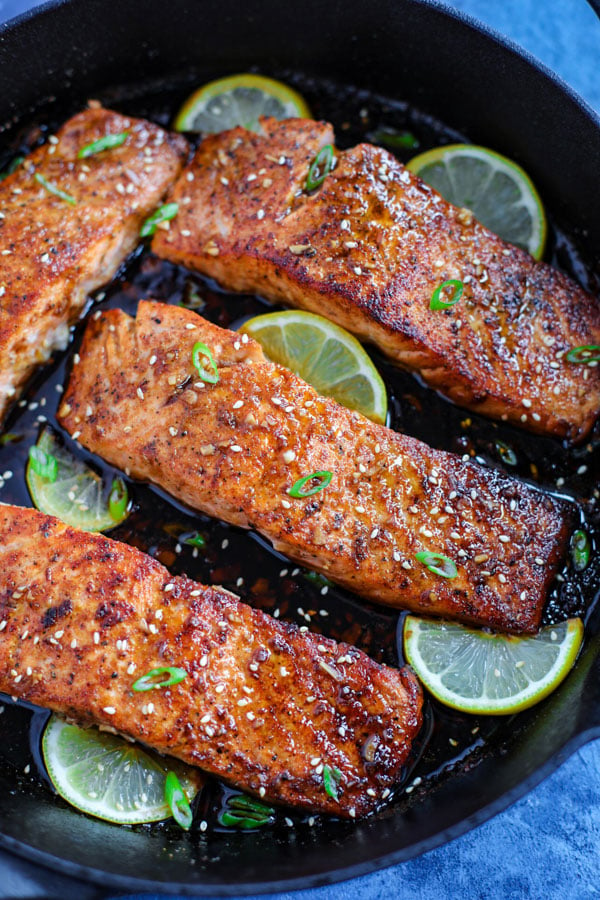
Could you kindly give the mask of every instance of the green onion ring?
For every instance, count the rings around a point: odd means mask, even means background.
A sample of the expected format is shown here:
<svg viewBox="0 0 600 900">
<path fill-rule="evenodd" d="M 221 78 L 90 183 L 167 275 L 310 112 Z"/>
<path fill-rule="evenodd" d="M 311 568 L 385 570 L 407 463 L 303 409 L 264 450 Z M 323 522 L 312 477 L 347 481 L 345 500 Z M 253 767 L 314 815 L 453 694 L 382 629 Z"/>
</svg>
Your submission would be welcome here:
<svg viewBox="0 0 600 900">
<path fill-rule="evenodd" d="M 342 776 L 341 771 L 335 767 L 330 767 L 325 765 L 323 769 L 323 783 L 326 793 L 333 799 L 337 801 L 338 799 L 338 792 L 337 788 Z"/>
<path fill-rule="evenodd" d="M 333 477 L 333 472 L 325 470 L 309 474 L 297 480 L 287 492 L 289 496 L 300 499 L 308 497 L 318 493 L 329 485 Z M 315 479 L 320 483 L 305 491 L 303 489 L 305 485 Z"/>
<path fill-rule="evenodd" d="M 116 134 L 108 134 L 101 138 L 86 145 L 79 150 L 77 156 L 78 159 L 84 159 L 106 150 L 116 148 L 122 145 L 126 140 L 128 136 L 128 131 Z"/>
<path fill-rule="evenodd" d="M 196 369 L 201 380 L 211 384 L 216 384 L 219 380 L 219 376 L 217 366 L 211 351 L 205 343 L 196 342 L 192 350 L 192 362 Z M 202 363 L 201 357 L 206 357 L 209 361 L 213 371 L 207 370 Z"/>
<path fill-rule="evenodd" d="M 579 364 L 588 364 L 600 361 L 600 345 L 581 345 L 570 350 L 566 355 L 566 360 L 572 363 Z"/>
<path fill-rule="evenodd" d="M 456 565 L 453 560 L 443 554 L 426 551 L 422 551 L 415 554 L 415 558 L 426 566 L 433 573 L 445 578 L 451 579 L 457 577 L 458 572 Z"/>
<path fill-rule="evenodd" d="M 187 677 L 187 673 L 185 669 L 177 667 L 160 667 L 151 670 L 136 680 L 132 686 L 132 690 L 139 692 L 143 692 L 155 689 L 159 689 L 180 683 Z M 166 675 L 166 680 L 156 682 L 153 680 Z"/>
<path fill-rule="evenodd" d="M 165 789 L 165 798 L 168 805 L 175 820 L 180 827 L 185 830 L 189 829 L 193 820 L 193 814 L 189 802 L 185 793 L 177 776 L 173 771 L 169 771 L 166 778 Z"/>
<path fill-rule="evenodd" d="M 305 191 L 312 191 L 321 186 L 325 179 L 332 169 L 333 163 L 333 146 L 327 143 L 319 152 L 311 164 L 305 183 Z"/>
<path fill-rule="evenodd" d="M 121 478 L 115 478 L 112 483 L 108 501 L 108 507 L 111 518 L 117 522 L 122 519 L 129 503 L 129 497 L 127 488 Z"/>
<path fill-rule="evenodd" d="M 29 459 L 34 472 L 40 477 L 51 483 L 56 481 L 58 473 L 58 466 L 57 459 L 51 454 L 49 454 L 37 446 L 33 446 L 29 448 Z"/>
<path fill-rule="evenodd" d="M 219 814 L 218 820 L 221 825 L 244 829 L 254 829 L 270 823 L 275 812 L 273 808 L 245 795 L 235 795 L 227 799 L 227 809 Z"/>
<path fill-rule="evenodd" d="M 462 281 L 453 279 L 442 282 L 433 292 L 430 302 L 430 310 L 440 310 L 449 308 L 458 302 L 463 294 L 464 284 Z M 453 290 L 451 297 L 448 301 L 442 299 L 441 295 L 444 290 L 451 287 Z"/>
<path fill-rule="evenodd" d="M 48 191 L 71 205 L 76 205 L 76 199 L 71 195 L 62 190 L 52 183 L 47 180 L 44 176 L 37 172 L 35 172 L 34 179 Z"/>
<path fill-rule="evenodd" d="M 583 571 L 589 563 L 591 554 L 591 542 L 589 536 L 585 531 L 580 529 L 574 532 L 571 539 L 571 552 L 574 568 L 578 571 Z"/>
<path fill-rule="evenodd" d="M 169 203 L 161 206 L 151 215 L 143 223 L 140 230 L 140 236 L 145 237 L 152 236 L 155 232 L 158 225 L 164 222 L 172 220 L 178 214 L 178 203 Z"/>
</svg>

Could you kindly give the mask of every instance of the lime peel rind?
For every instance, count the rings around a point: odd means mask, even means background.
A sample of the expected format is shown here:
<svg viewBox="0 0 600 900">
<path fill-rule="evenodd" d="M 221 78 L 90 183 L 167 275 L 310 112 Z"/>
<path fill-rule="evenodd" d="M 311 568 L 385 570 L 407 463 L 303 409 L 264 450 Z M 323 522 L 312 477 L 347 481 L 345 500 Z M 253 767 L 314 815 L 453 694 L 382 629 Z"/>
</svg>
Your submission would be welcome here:
<svg viewBox="0 0 600 900">
<path fill-rule="evenodd" d="M 575 661 L 583 640 L 583 625 L 580 619 L 573 618 L 554 626 L 548 626 L 534 636 L 494 635 L 454 623 L 423 619 L 408 615 L 404 622 L 403 640 L 406 659 L 429 692 L 443 704 L 460 711 L 484 715 L 512 714 L 528 708 L 548 696 L 565 678 Z M 501 689 L 507 683 L 514 686 L 512 692 Z M 465 696 L 470 685 L 471 696 Z"/>
</svg>

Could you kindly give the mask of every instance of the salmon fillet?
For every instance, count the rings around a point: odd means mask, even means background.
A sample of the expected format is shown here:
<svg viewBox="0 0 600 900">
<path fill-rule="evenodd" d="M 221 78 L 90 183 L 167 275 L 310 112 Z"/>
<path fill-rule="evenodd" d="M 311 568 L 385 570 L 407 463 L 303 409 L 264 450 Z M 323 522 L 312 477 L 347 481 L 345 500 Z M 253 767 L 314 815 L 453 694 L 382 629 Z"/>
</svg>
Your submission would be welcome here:
<svg viewBox="0 0 600 900">
<path fill-rule="evenodd" d="M 173 136 L 147 121 L 129 118 L 99 107 L 89 108 L 68 121 L 48 143 L 31 153 L 12 175 L 0 182 L 0 422 L 37 365 L 48 360 L 54 350 L 66 348 L 70 326 L 84 307 L 87 294 L 112 278 L 121 263 L 138 242 L 141 222 L 154 210 L 181 169 L 188 146 L 182 136 Z M 78 150 L 101 138 L 122 133 L 129 135 L 123 145 L 78 160 Z M 55 195 L 49 187 L 62 191 L 71 200 Z"/>
<path fill-rule="evenodd" d="M 0 690 L 88 724 L 102 725 L 196 766 L 270 802 L 352 818 L 364 815 L 378 807 L 401 777 L 413 740 L 421 725 L 422 692 L 412 672 L 378 664 L 356 648 L 299 629 L 249 607 L 225 589 L 200 585 L 186 577 L 172 577 L 164 567 L 141 551 L 99 535 L 81 532 L 35 510 L 0 505 Z M 136 678 L 162 665 L 185 668 L 187 678 L 170 688 L 141 693 L 131 690 Z M 341 771 L 337 801 L 325 791 L 323 776 L 324 765 Z"/>
<path fill-rule="evenodd" d="M 332 127 L 323 121 L 263 119 L 260 135 L 239 128 L 207 137 L 171 191 L 170 199 L 180 204 L 177 219 L 154 237 L 153 249 L 156 254 L 212 277 L 228 289 L 250 292 L 324 315 L 378 347 L 391 361 L 420 374 L 426 382 L 463 407 L 538 432 L 581 441 L 589 432 L 600 410 L 600 369 L 567 361 L 564 354 L 576 347 L 600 343 L 600 302 L 563 274 L 489 232 L 466 210 L 453 207 L 385 150 L 366 143 L 336 154 L 337 163 L 318 191 L 308 194 L 304 188 L 309 166 L 322 146 L 335 142 Z M 461 301 L 447 310 L 430 311 L 430 300 L 436 288 L 449 279 L 465 283 Z"/>
<path fill-rule="evenodd" d="M 92 315 L 59 412 L 59 422 L 84 446 L 134 477 L 154 483 L 187 505 L 238 526 L 255 528 L 290 558 L 318 570 L 345 587 L 375 602 L 514 632 L 533 632 L 538 628 L 544 600 L 566 542 L 569 522 L 560 503 L 494 470 L 473 464 L 379 425 L 319 394 L 289 370 L 266 360 L 259 345 L 245 335 L 221 329 L 191 311 L 159 303 L 140 302 L 136 320 L 117 309 Z M 217 384 L 201 381 L 191 359 L 197 341 L 211 349 L 218 371 Z M 288 492 L 299 479 L 317 472 L 332 472 L 331 484 L 312 496 L 294 499 Z M 455 578 L 440 577 L 415 558 L 416 552 L 441 552 L 458 566 Z"/>
</svg>

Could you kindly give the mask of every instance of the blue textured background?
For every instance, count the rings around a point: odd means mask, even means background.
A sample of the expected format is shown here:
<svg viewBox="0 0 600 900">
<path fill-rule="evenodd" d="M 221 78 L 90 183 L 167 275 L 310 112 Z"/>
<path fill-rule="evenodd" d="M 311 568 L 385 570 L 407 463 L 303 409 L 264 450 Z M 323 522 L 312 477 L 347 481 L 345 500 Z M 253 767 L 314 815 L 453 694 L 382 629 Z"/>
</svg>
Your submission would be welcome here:
<svg viewBox="0 0 600 900">
<path fill-rule="evenodd" d="M 600 740 L 578 751 L 556 772 L 521 801 L 482 826 L 447 845 L 411 861 L 344 884 L 277 896 L 278 900 L 332 900 L 336 898 L 375 900 L 392 898 L 416 900 L 448 900 L 456 898 L 485 898 L 491 900 L 510 900 L 514 898 L 577 899 L 600 897 L 599 849 L 600 845 Z M 600 21 L 583 0 L 455 0 L 450 6 L 481 21 L 523 47 L 559 75 L 600 114 Z M 0 23 L 36 4 L 30 0 L 0 0 Z"/>
</svg>

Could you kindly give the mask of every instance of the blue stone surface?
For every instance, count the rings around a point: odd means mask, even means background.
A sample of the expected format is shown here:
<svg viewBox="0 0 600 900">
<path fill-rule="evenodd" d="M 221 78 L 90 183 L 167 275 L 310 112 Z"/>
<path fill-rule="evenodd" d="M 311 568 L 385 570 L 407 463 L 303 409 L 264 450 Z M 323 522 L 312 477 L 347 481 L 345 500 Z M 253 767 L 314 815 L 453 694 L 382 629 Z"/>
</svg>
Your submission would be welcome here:
<svg viewBox="0 0 600 900">
<path fill-rule="evenodd" d="M 348 900 L 455 900 L 459 898 L 484 898 L 488 900 L 531 898 L 583 900 L 600 896 L 599 850 L 600 846 L 600 740 L 583 747 L 528 795 L 496 817 L 454 841 L 413 860 L 346 883 L 300 892 L 271 895 L 279 900 L 330 900 L 344 896 Z M 558 75 L 600 114 L 600 20 L 583 0 L 456 0 L 449 6 L 484 23 L 529 52 Z M 0 23 L 37 4 L 27 0 L 0 0 Z"/>
</svg>

